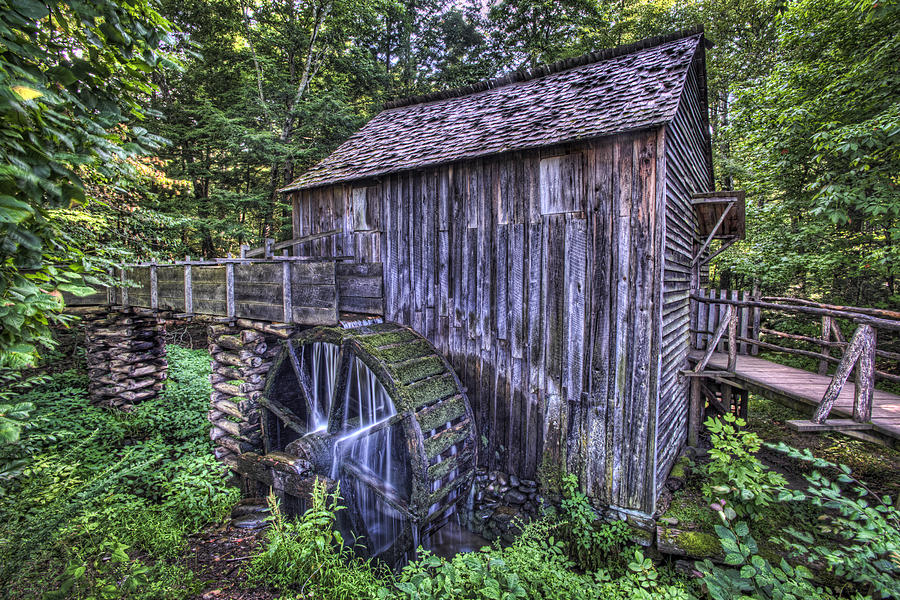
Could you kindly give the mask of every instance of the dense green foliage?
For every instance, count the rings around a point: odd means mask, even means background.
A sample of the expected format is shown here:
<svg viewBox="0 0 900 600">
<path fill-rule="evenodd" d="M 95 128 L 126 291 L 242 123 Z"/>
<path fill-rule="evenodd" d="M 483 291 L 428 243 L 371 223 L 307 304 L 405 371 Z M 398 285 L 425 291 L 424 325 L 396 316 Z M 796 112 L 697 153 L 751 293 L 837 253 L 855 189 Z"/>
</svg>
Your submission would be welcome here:
<svg viewBox="0 0 900 600">
<path fill-rule="evenodd" d="M 158 149 L 159 139 L 134 123 L 147 117 L 147 100 L 153 91 L 148 73 L 165 66 L 169 24 L 147 0 L 80 0 L 69 2 L 26 0 L 4 0 L 0 6 L 0 177 L 0 367 L 31 362 L 38 344 L 51 345 L 48 320 L 60 321 L 58 296 L 61 291 L 80 293 L 86 291 L 84 276 L 97 266 L 100 256 L 89 254 L 63 227 L 52 211 L 85 202 L 88 182 L 123 188 L 136 179 L 134 157 Z"/>
<path fill-rule="evenodd" d="M 790 600 L 843 597 L 848 593 L 858 600 L 866 598 L 900 598 L 900 512 L 889 497 L 877 498 L 862 481 L 853 476 L 849 467 L 817 458 L 808 450 L 800 451 L 781 443 L 769 447 L 826 472 L 815 470 L 805 476 L 810 485 L 805 491 L 791 489 L 783 478 L 761 463 L 756 454 L 761 446 L 755 434 L 739 430 L 744 424 L 733 417 L 707 420 L 707 425 L 713 433 L 710 463 L 702 470 L 709 478 L 704 483 L 704 491 L 723 494 L 710 505 L 722 521 L 714 527 L 723 550 L 722 567 L 708 559 L 696 565 L 704 577 L 704 585 L 712 600 L 739 598 Z M 766 548 L 756 541 L 758 536 L 764 536 Z M 835 479 L 825 473 L 836 473 Z"/>
<path fill-rule="evenodd" d="M 205 414 L 210 392 L 208 354 L 169 346 L 170 376 L 168 388 L 161 396 L 128 414 L 90 406 L 82 373 L 72 370 L 55 374 L 37 390 L 22 393 L 19 400 L 32 404 L 31 415 L 17 443 L 0 444 L 0 473 L 15 465 L 17 475 L 0 480 L 0 580 L 23 597 L 38 595 L 37 589 L 59 589 L 62 597 L 118 597 L 130 594 L 123 586 L 136 586 L 130 597 L 182 597 L 193 582 L 182 569 L 168 562 L 180 553 L 187 537 L 209 522 L 220 520 L 238 498 L 237 490 L 226 486 L 222 466 L 212 457 Z M 152 564 L 128 557 L 139 554 L 152 557 Z"/>
<path fill-rule="evenodd" d="M 759 437 L 754 433 L 743 430 L 746 425 L 745 421 L 731 414 L 727 414 L 721 419 L 708 418 L 705 424 L 710 434 L 712 445 L 710 452 L 711 460 L 700 469 L 704 475 L 703 493 L 709 501 L 716 499 L 737 500 L 736 507 L 742 517 L 755 517 L 775 500 L 775 490 L 786 486 L 786 481 L 782 475 L 764 467 L 756 456 L 762 443 Z M 743 511 L 745 506 L 752 507 L 747 512 Z"/>
<path fill-rule="evenodd" d="M 250 581 L 288 594 L 332 600 L 362 599 L 395 600 L 504 600 L 527 599 L 568 600 L 616 600 L 639 599 L 689 600 L 693 597 L 690 582 L 666 569 L 660 569 L 639 549 L 627 546 L 622 523 L 602 523 L 594 516 L 584 525 L 585 514 L 595 515 L 585 496 L 577 494 L 577 484 L 571 484 L 559 512 L 521 526 L 522 532 L 512 544 L 504 547 L 499 542 L 475 552 L 458 554 L 449 560 L 424 551 L 397 574 L 356 557 L 351 550 L 340 545 L 343 540 L 335 528 L 335 512 L 342 510 L 339 497 L 326 493 L 324 485 L 315 487 L 310 509 L 297 519 L 287 519 L 282 515 L 274 498 L 270 498 L 271 528 L 266 532 L 267 545 L 253 560 L 249 568 Z M 607 540 L 606 550 L 621 546 L 619 554 L 607 553 L 604 563 L 590 568 L 579 568 L 586 549 L 581 547 L 582 526 L 597 533 L 597 540 Z"/>
</svg>

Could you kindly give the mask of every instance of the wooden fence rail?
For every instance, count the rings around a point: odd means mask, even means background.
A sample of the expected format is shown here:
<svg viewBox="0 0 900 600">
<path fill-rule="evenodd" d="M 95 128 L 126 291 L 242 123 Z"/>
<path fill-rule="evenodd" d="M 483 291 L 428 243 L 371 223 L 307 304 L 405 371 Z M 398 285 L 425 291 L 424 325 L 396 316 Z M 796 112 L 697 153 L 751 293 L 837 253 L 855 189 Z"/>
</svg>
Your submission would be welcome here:
<svg viewBox="0 0 900 600">
<path fill-rule="evenodd" d="M 728 352 L 727 372 L 734 372 L 738 354 L 757 354 L 759 348 L 817 360 L 818 374 L 827 374 L 829 363 L 837 365 L 832 379 L 811 421 L 817 425 L 824 422 L 851 373 L 855 371 L 855 391 L 853 420 L 859 423 L 870 421 L 876 378 L 900 384 L 898 370 L 884 371 L 876 369 L 876 359 L 900 364 L 900 353 L 877 347 L 879 329 L 888 337 L 900 331 L 900 313 L 893 311 L 822 304 L 804 300 L 775 297 L 754 298 L 747 293 L 730 290 L 700 290 L 692 295 L 692 331 L 694 348 L 705 351 L 692 373 L 699 380 L 714 352 Z M 784 332 L 762 326 L 762 310 L 819 319 L 821 330 L 819 337 Z M 845 340 L 836 319 L 843 319 L 857 325 L 850 342 Z M 819 349 L 814 351 L 777 344 L 760 337 L 807 343 Z"/>
<path fill-rule="evenodd" d="M 339 323 L 339 313 L 355 313 L 383 315 L 383 284 L 381 263 L 345 263 L 332 259 L 317 259 L 284 256 L 265 259 L 234 258 L 166 263 L 143 263 L 125 266 L 118 273 L 119 285 L 107 288 L 87 297 L 63 296 L 68 306 L 119 305 L 170 311 L 185 317 L 197 314 L 210 315 L 227 319 L 246 319 L 275 322 L 315 325 L 331 325 Z"/>
</svg>

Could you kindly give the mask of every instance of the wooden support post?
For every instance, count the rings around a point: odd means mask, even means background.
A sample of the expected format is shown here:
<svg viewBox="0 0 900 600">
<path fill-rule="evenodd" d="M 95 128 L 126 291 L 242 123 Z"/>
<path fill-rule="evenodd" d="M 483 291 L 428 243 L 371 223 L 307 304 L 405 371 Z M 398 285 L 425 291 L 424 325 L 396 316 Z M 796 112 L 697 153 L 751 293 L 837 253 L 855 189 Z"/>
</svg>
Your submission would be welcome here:
<svg viewBox="0 0 900 600">
<path fill-rule="evenodd" d="M 192 277 L 192 272 L 190 262 L 190 258 L 187 254 L 185 257 L 184 274 L 184 312 L 189 315 L 193 315 L 193 300 Z"/>
<path fill-rule="evenodd" d="M 249 245 L 243 243 L 240 247 L 240 258 L 243 258 L 241 259 L 247 258 L 247 253 L 249 250 Z"/>
<path fill-rule="evenodd" d="M 849 345 L 846 349 L 843 357 L 837 368 L 836 372 L 811 420 L 819 425 L 825 421 L 851 372 L 852 368 L 859 358 L 864 348 L 866 338 L 870 337 L 875 330 L 869 325 L 860 323 Z"/>
<path fill-rule="evenodd" d="M 758 341 L 759 339 L 761 323 L 761 315 L 759 307 L 753 307 L 752 312 L 752 339 Z M 754 300 L 758 300 L 760 293 L 758 281 L 755 280 L 752 293 Z M 754 343 L 751 347 L 751 354 L 754 356 L 758 355 L 759 351 L 759 346 Z"/>
<path fill-rule="evenodd" d="M 228 318 L 235 318 L 234 285 L 234 263 L 230 262 L 225 264 L 226 270 L 226 310 Z"/>
<path fill-rule="evenodd" d="M 283 320 L 285 323 L 289 323 L 293 321 L 292 309 L 292 294 L 291 267 L 291 263 L 288 261 L 283 261 L 282 265 L 283 307 Z M 284 249 L 284 255 L 287 256 L 288 251 Z"/>
<path fill-rule="evenodd" d="M 120 284 L 121 288 L 120 298 L 120 302 L 123 307 L 127 307 L 129 299 L 128 298 L 128 290 L 125 283 L 125 272 L 124 268 L 120 268 Z"/>
<path fill-rule="evenodd" d="M 746 306 L 741 308 L 739 314 L 739 333 L 741 338 L 749 338 L 750 314 L 750 309 Z M 749 352 L 748 344 L 742 341 L 739 346 L 739 353 L 746 356 Z M 746 302 L 748 299 L 748 293 L 746 290 L 741 293 L 741 299 Z"/>
<path fill-rule="evenodd" d="M 264 243 L 264 258 L 269 259 L 274 258 L 274 250 L 275 240 L 271 238 L 265 238 Z"/>
<path fill-rule="evenodd" d="M 689 446 L 697 447 L 699 441 L 699 433 L 701 424 L 702 412 L 704 401 L 701 389 L 701 377 L 692 377 L 690 388 L 690 400 L 688 426 L 688 437 L 687 442 Z"/>
<path fill-rule="evenodd" d="M 821 339 L 824 342 L 829 342 L 830 340 L 832 321 L 832 317 L 825 315 L 827 316 L 822 316 L 821 323 L 822 328 Z M 818 374 L 825 375 L 828 369 L 828 361 L 824 359 L 819 361 L 818 368 Z M 822 353 L 827 357 L 830 353 L 829 346 L 822 344 Z"/>
<path fill-rule="evenodd" d="M 877 337 L 877 333 L 875 329 L 865 325 L 870 330 L 866 335 L 855 372 L 855 391 L 853 415 L 853 420 L 861 423 L 871 421 L 873 403 L 875 376 L 875 352 Z"/>
<path fill-rule="evenodd" d="M 155 310 L 158 309 L 158 268 L 154 260 L 150 266 L 149 274 L 150 276 L 150 302 L 151 308 Z"/>
<path fill-rule="evenodd" d="M 727 370 L 732 373 L 735 372 L 737 357 L 737 340 L 738 310 L 732 310 L 728 320 L 728 361 Z"/>
</svg>

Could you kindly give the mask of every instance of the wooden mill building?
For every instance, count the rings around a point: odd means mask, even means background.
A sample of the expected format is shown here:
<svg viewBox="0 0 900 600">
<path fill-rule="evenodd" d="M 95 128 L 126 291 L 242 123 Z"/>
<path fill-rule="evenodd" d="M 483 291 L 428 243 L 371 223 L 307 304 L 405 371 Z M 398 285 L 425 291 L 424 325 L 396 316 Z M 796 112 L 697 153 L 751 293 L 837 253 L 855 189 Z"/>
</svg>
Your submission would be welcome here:
<svg viewBox="0 0 900 600">
<path fill-rule="evenodd" d="M 283 190 L 292 197 L 294 237 L 333 233 L 294 247 L 296 255 L 349 256 L 354 261 L 383 263 L 385 319 L 407 324 L 428 338 L 450 361 L 465 386 L 475 414 L 481 441 L 479 460 L 487 468 L 551 484 L 563 469 L 578 474 L 585 491 L 598 502 L 644 515 L 654 513 L 657 496 L 686 438 L 690 385 L 678 372 L 688 367 L 690 290 L 698 275 L 696 257 L 710 228 L 698 218 L 698 205 L 715 199 L 707 109 L 705 41 L 701 31 L 691 31 L 601 52 L 455 90 L 392 103 L 328 157 Z"/>
</svg>

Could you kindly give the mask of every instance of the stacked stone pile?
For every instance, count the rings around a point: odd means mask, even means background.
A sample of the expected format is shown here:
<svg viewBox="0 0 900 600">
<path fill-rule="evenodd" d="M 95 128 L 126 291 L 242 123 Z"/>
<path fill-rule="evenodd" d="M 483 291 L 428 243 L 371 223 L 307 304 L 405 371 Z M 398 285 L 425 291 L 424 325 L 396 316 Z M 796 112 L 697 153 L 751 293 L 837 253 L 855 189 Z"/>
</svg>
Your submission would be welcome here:
<svg viewBox="0 0 900 600">
<path fill-rule="evenodd" d="M 262 452 L 263 443 L 260 425 L 261 412 L 258 401 L 264 388 L 267 374 L 280 349 L 279 339 L 290 337 L 292 329 L 279 327 L 266 323 L 239 319 L 233 324 L 215 324 L 208 327 L 209 349 L 212 360 L 212 372 L 210 376 L 212 386 L 211 405 L 208 416 L 212 426 L 210 435 L 215 445 L 214 453 L 218 459 L 233 469 L 237 468 L 237 456 L 245 452 Z"/>
<path fill-rule="evenodd" d="M 139 402 L 156 397 L 165 385 L 168 365 L 164 337 L 164 326 L 154 311 L 127 307 L 120 307 L 84 315 L 86 356 L 89 377 L 89 393 L 93 403 L 126 410 Z"/>
<path fill-rule="evenodd" d="M 511 542 L 519 531 L 517 525 L 523 522 L 527 522 L 538 515 L 543 501 L 536 481 L 520 479 L 514 475 L 509 475 L 496 471 L 488 472 L 479 468 L 475 478 L 472 508 L 468 516 L 468 529 L 490 540 L 500 538 Z"/>
</svg>

